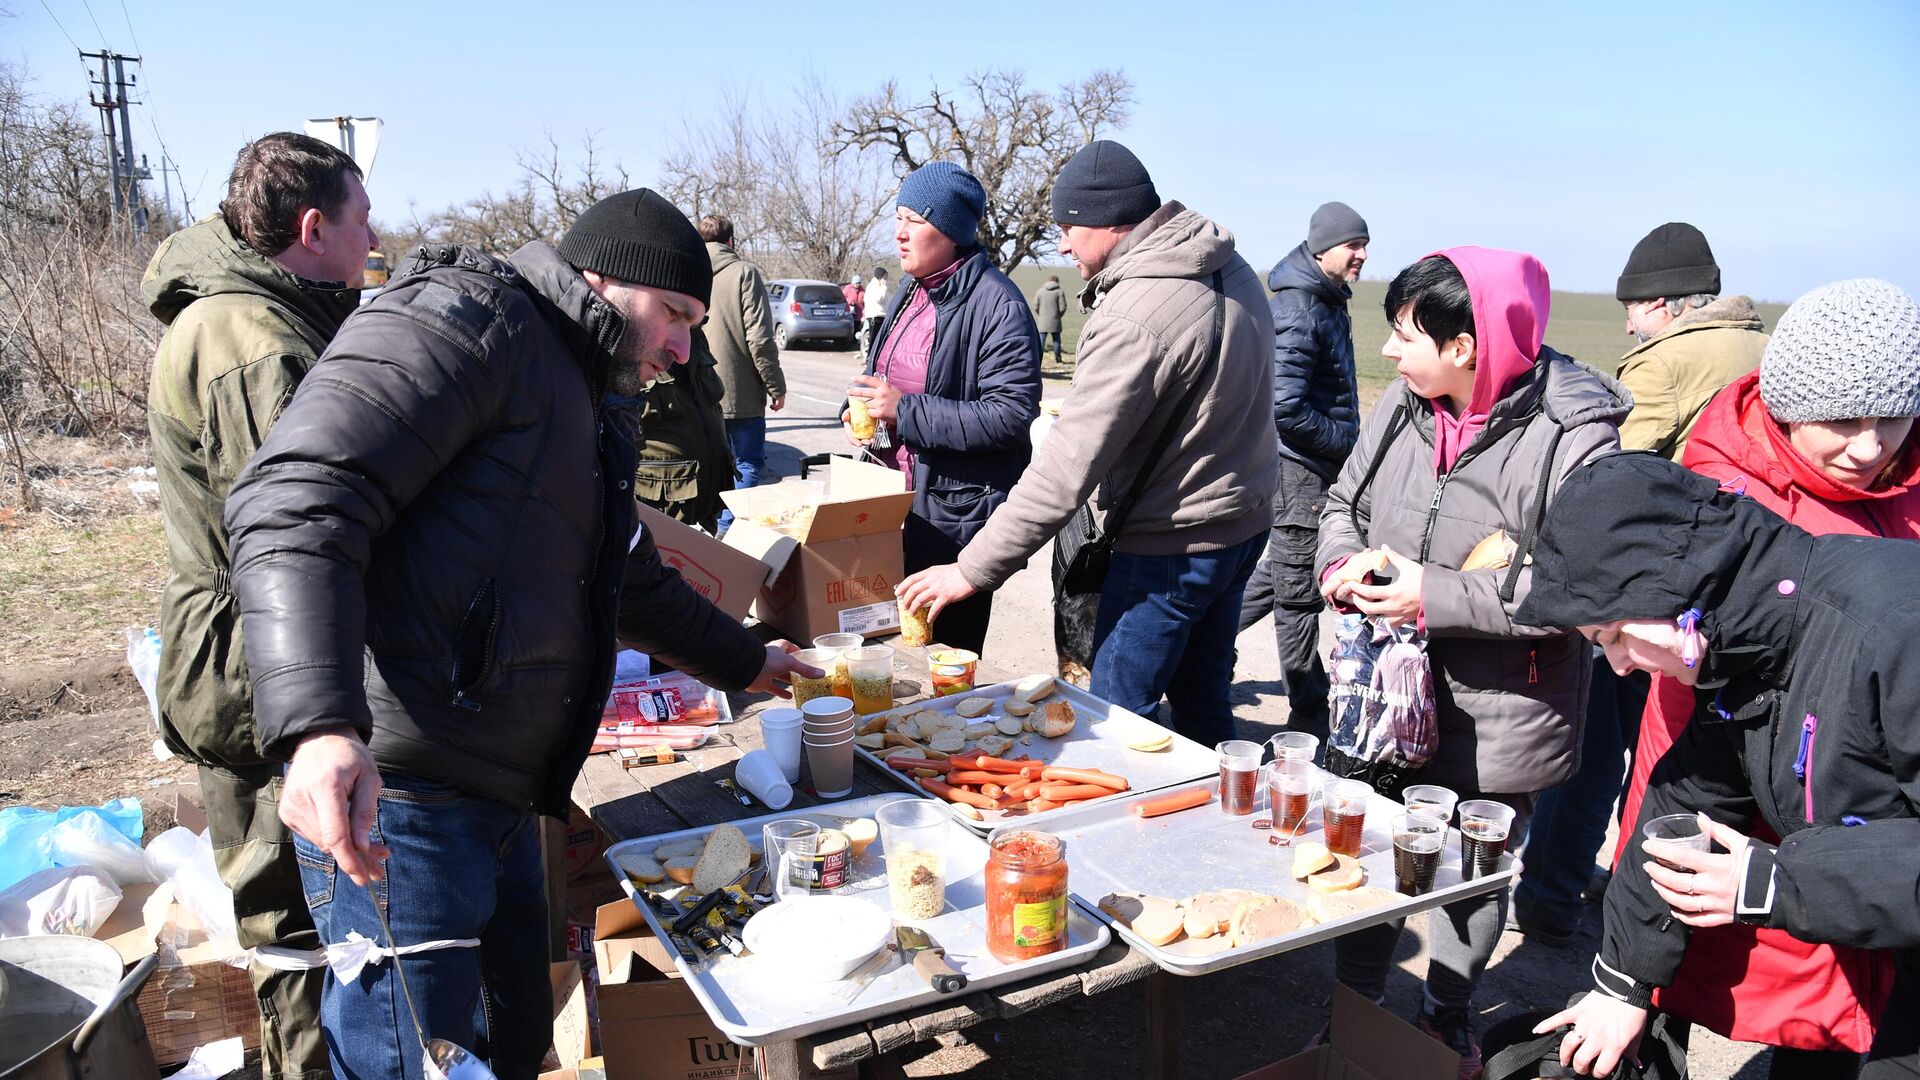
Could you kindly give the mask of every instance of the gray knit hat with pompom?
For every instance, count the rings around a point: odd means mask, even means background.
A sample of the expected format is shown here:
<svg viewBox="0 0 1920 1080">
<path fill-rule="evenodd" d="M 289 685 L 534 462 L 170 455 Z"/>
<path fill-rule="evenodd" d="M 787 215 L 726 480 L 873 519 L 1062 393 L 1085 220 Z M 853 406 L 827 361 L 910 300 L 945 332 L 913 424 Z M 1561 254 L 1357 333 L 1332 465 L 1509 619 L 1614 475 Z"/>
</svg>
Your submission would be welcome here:
<svg viewBox="0 0 1920 1080">
<path fill-rule="evenodd" d="M 1797 299 L 1783 315 L 1766 348 L 1760 368 L 1760 393 L 1771 416 L 1781 423 L 1920 416 L 1920 307 L 1911 295 L 1891 283 L 1876 279 L 1853 279 L 1822 286 Z"/>
</svg>

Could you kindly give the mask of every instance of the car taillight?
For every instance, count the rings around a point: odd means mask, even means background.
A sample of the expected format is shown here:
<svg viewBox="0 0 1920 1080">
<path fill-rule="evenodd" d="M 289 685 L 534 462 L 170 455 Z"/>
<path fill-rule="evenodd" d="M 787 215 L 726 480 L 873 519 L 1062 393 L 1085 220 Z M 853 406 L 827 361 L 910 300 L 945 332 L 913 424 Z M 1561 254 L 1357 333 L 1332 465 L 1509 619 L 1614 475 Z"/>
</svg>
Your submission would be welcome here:
<svg viewBox="0 0 1920 1080">
<path fill-rule="evenodd" d="M 793 314 L 802 314 L 802 305 L 797 301 L 792 303 L 790 309 Z"/>
</svg>

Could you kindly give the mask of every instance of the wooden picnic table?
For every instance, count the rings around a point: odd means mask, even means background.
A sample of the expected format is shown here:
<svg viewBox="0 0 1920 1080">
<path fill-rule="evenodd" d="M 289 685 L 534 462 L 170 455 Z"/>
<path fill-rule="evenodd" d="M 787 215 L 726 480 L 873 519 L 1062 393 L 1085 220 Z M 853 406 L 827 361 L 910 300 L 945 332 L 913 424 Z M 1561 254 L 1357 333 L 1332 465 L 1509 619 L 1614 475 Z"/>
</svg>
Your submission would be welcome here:
<svg viewBox="0 0 1920 1080">
<path fill-rule="evenodd" d="M 888 1017 L 818 1034 L 790 1043 L 762 1048 L 762 1076 L 771 1080 L 788 1080 L 806 1075 L 806 1064 L 821 1070 L 844 1068 L 946 1032 L 957 1031 L 988 1020 L 1010 1018 L 1071 997 L 1095 994 L 1148 977 L 1149 1077 L 1172 1077 L 1178 977 L 1164 974 L 1147 958 L 1116 937 L 1111 944 L 1083 963 Z M 573 799 L 615 842 L 767 814 L 769 809 L 757 801 L 747 806 L 716 781 L 732 778 L 733 764 L 747 751 L 762 747 L 759 713 L 784 702 L 764 695 L 732 695 L 735 723 L 717 728 L 705 747 L 683 753 L 681 761 L 627 771 L 609 753 L 590 756 L 573 788 Z M 923 699 L 930 693 L 926 649 L 901 645 L 897 638 L 878 642 L 895 648 L 896 705 Z M 851 799 L 901 790 L 863 759 L 857 761 Z M 823 803 L 811 791 L 805 764 L 790 807 L 798 812 Z M 982 686 L 1016 677 L 982 659 L 975 682 Z"/>
</svg>

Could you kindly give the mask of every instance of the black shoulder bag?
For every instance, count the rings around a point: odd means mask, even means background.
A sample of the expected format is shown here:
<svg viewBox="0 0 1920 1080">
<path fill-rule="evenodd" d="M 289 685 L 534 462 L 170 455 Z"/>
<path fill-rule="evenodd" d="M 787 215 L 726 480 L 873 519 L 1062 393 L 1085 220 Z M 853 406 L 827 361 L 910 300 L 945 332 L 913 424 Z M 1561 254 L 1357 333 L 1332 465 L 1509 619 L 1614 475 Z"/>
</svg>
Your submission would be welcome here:
<svg viewBox="0 0 1920 1080">
<path fill-rule="evenodd" d="M 1104 531 L 1097 523 L 1090 504 L 1082 504 L 1055 540 L 1055 583 L 1056 603 L 1075 597 L 1099 595 L 1107 578 L 1116 540 L 1173 440 L 1177 437 L 1207 381 L 1207 374 L 1219 363 L 1224 337 L 1225 307 L 1223 274 L 1217 270 L 1210 281 L 1215 297 L 1214 335 L 1207 363 L 1197 371 L 1194 382 L 1176 406 L 1149 451 L 1128 492 L 1108 510 Z"/>
</svg>

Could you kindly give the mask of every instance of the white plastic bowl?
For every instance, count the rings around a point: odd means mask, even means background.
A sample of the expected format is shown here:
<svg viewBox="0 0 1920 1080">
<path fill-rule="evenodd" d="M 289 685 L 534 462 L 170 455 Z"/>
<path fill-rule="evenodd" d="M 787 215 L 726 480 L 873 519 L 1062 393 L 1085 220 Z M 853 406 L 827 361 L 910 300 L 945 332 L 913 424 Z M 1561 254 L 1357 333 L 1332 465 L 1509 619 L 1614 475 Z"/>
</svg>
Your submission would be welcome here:
<svg viewBox="0 0 1920 1080">
<path fill-rule="evenodd" d="M 846 978 L 886 944 L 893 931 L 889 914 L 878 906 L 854 897 L 827 895 L 792 898 L 767 907 L 747 921 L 743 935 L 745 946 L 764 963 L 779 970 L 782 976 L 806 982 L 829 982 Z"/>
</svg>

